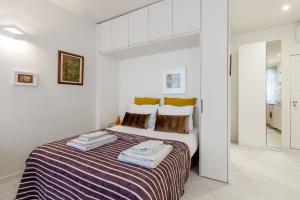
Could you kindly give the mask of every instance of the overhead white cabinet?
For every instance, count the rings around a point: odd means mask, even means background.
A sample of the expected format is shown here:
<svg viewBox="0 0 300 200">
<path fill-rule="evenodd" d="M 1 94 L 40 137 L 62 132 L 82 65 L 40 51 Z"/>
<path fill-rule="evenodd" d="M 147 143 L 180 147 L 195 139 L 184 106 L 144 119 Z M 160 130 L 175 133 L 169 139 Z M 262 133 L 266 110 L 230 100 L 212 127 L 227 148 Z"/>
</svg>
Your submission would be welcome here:
<svg viewBox="0 0 300 200">
<path fill-rule="evenodd" d="M 98 25 L 98 51 L 102 52 L 106 52 L 111 50 L 111 35 L 112 37 L 111 30 L 111 21 L 107 21 L 107 22 L 102 23 Z"/>
<path fill-rule="evenodd" d="M 182 37 L 191 35 L 191 33 L 196 33 L 200 31 L 201 17 L 201 0 L 163 0 L 125 15 L 116 18 L 98 25 L 98 48 L 100 53 L 110 53 L 122 49 L 149 44 L 162 40 L 174 39 L 174 37 Z"/>
<path fill-rule="evenodd" d="M 144 43 L 148 41 L 149 39 L 149 25 L 148 20 L 149 22 L 148 13 L 148 7 L 146 7 L 139 10 L 129 13 L 129 45 L 135 45 Z"/>
<path fill-rule="evenodd" d="M 201 0 L 173 0 L 173 35 L 178 35 L 199 30 L 200 30 L 201 18 Z"/>
<path fill-rule="evenodd" d="M 149 6 L 149 34 L 150 40 L 155 40 L 170 37 L 172 36 L 172 0 L 164 0 Z"/>
<path fill-rule="evenodd" d="M 113 19 L 111 23 L 112 29 L 111 27 L 112 33 L 111 31 L 112 43 L 112 50 L 115 50 L 123 48 L 128 47 L 128 31 L 129 33 L 128 26 L 128 14 L 114 19 Z"/>
</svg>

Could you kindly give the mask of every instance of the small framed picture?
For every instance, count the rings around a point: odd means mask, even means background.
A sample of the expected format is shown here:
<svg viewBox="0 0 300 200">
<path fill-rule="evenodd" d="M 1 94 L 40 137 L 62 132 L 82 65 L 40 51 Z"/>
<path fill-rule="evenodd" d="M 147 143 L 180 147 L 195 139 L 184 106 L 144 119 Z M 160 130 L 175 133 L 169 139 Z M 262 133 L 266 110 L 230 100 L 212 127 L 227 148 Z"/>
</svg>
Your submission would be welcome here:
<svg viewBox="0 0 300 200">
<path fill-rule="evenodd" d="M 38 78 L 36 73 L 28 72 L 18 71 L 14 71 L 14 85 L 21 86 L 37 86 Z"/>
<path fill-rule="evenodd" d="M 181 69 L 168 70 L 164 70 L 162 74 L 162 93 L 165 94 L 182 94 L 186 93 L 186 69 L 184 68 L 179 68 Z"/>
<path fill-rule="evenodd" d="M 58 51 L 58 84 L 82 85 L 83 85 L 84 65 L 84 57 L 79 55 L 76 55 L 71 53 L 60 51 Z"/>
</svg>

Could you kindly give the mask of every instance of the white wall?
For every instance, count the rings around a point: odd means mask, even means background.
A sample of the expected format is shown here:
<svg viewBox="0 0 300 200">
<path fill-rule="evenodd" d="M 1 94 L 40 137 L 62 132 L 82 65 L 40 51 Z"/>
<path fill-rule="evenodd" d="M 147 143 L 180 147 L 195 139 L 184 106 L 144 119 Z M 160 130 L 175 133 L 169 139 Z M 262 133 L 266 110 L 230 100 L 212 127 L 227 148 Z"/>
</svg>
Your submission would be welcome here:
<svg viewBox="0 0 300 200">
<path fill-rule="evenodd" d="M 15 25 L 26 32 L 28 37 L 25 41 L 17 41 L 1 36 L 0 37 L 0 89 L 1 93 L 0 102 L 0 179 L 18 171 L 23 169 L 27 157 L 34 147 L 74 134 L 95 130 L 96 126 L 96 54 L 96 29 L 95 24 L 86 21 L 79 17 L 67 12 L 47 1 L 35 0 L 28 0 L 24 1 L 14 0 L 0 0 L 0 25 L 11 24 Z M 57 85 L 57 52 L 59 49 L 85 56 L 85 63 L 84 86 Z M 33 71 L 39 73 L 39 87 L 16 87 L 12 85 L 12 74 L 14 69 Z"/>
<path fill-rule="evenodd" d="M 233 35 L 231 38 L 231 54 L 233 55 L 232 64 L 232 75 L 230 79 L 231 85 L 231 138 L 232 141 L 237 141 L 238 135 L 237 119 L 238 111 L 238 58 L 238 47 L 243 44 L 246 44 L 263 41 L 267 41 L 282 40 L 282 93 L 282 121 L 283 147 L 290 147 L 290 108 L 289 104 L 290 100 L 290 75 L 290 55 L 296 54 L 300 54 L 300 43 L 295 43 L 295 25 L 288 25 L 286 26 L 282 26 L 260 31 L 241 34 L 237 35 Z"/>
<path fill-rule="evenodd" d="M 128 105 L 134 102 L 134 97 L 153 97 L 162 98 L 161 104 L 163 102 L 163 96 L 174 97 L 197 97 L 197 109 L 198 111 L 200 100 L 199 102 L 200 92 L 200 60 L 199 56 L 200 52 L 200 48 L 192 48 L 183 50 L 175 51 L 153 55 L 122 60 L 119 63 L 119 112 L 122 117 L 128 108 Z M 181 68 L 186 66 L 187 72 L 187 93 L 183 95 L 162 95 L 162 71 L 165 69 L 172 69 Z M 198 123 L 198 112 L 197 110 L 195 119 Z"/>
</svg>

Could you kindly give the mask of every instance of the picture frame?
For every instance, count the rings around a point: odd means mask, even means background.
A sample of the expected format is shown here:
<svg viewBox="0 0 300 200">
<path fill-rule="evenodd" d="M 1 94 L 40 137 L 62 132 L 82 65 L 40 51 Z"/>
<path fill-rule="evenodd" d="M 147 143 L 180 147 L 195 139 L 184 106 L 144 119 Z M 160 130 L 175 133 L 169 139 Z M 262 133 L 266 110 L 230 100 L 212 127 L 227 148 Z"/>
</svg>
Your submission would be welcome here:
<svg viewBox="0 0 300 200">
<path fill-rule="evenodd" d="M 26 72 L 22 71 L 14 70 L 14 85 L 17 86 L 37 86 L 38 84 L 38 77 L 37 73 L 30 72 Z"/>
<path fill-rule="evenodd" d="M 75 85 L 83 86 L 84 74 L 84 57 L 82 56 L 67 52 L 59 50 L 58 53 L 58 84 L 62 84 Z"/>
<path fill-rule="evenodd" d="M 180 69 L 164 70 L 162 73 L 162 93 L 165 94 L 182 94 L 186 93 L 186 68 L 178 68 Z"/>
</svg>

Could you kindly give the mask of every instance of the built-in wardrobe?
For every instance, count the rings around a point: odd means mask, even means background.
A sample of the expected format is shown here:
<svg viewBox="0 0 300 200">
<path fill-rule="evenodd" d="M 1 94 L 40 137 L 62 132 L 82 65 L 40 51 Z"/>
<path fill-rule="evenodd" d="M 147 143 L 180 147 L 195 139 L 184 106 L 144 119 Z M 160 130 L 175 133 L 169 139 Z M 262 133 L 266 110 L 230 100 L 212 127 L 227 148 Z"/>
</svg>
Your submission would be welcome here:
<svg viewBox="0 0 300 200">
<path fill-rule="evenodd" d="M 118 102 L 116 102 L 118 89 L 117 78 L 120 74 L 118 68 L 122 60 L 157 54 L 192 48 L 199 48 L 198 54 L 199 66 L 198 80 L 195 80 L 194 84 L 199 84 L 198 106 L 199 118 L 196 123 L 200 130 L 199 139 L 200 160 L 199 167 L 199 175 L 224 182 L 228 182 L 228 145 L 229 140 L 228 135 L 228 93 L 227 89 L 228 67 L 228 0 L 164 0 L 150 5 L 109 20 L 101 22 L 97 25 L 98 76 L 102 77 L 98 80 L 98 103 L 98 107 L 102 107 L 106 112 L 98 112 L 98 118 L 100 122 L 99 127 L 103 127 L 109 122 L 113 120 L 118 113 Z M 107 91 L 105 87 L 107 84 L 116 86 L 116 91 Z M 101 69 L 106 69 L 110 74 L 103 74 Z"/>
<path fill-rule="evenodd" d="M 281 103 L 282 95 L 282 68 L 281 59 L 282 55 L 281 50 L 281 40 L 277 40 L 273 41 L 265 41 L 239 46 L 239 63 L 238 102 L 238 141 L 240 145 L 263 148 L 281 148 L 282 144 L 282 107 Z"/>
</svg>

